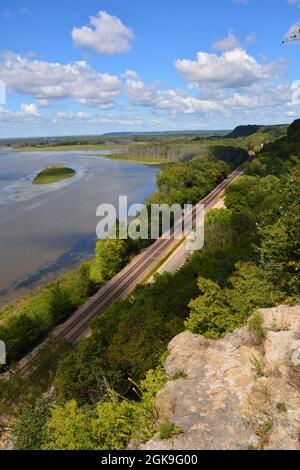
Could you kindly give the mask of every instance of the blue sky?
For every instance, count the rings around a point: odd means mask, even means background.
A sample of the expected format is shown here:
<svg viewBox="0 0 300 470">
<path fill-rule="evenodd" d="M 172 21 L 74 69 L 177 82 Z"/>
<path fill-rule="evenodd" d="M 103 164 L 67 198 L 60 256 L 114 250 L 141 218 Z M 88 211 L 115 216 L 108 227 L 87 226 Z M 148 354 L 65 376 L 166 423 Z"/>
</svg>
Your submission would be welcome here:
<svg viewBox="0 0 300 470">
<path fill-rule="evenodd" d="M 299 66 L 300 42 L 282 44 L 283 35 L 300 19 L 300 0 L 159 0 L 144 1 L 138 0 L 53 0 L 49 2 L 38 2 L 34 0 L 0 0 L 0 80 L 6 84 L 7 94 L 6 104 L 0 104 L 0 137 L 81 134 L 94 134 L 113 131 L 135 131 L 193 129 L 229 129 L 240 124 L 290 122 L 300 115 L 300 79 Z"/>
</svg>

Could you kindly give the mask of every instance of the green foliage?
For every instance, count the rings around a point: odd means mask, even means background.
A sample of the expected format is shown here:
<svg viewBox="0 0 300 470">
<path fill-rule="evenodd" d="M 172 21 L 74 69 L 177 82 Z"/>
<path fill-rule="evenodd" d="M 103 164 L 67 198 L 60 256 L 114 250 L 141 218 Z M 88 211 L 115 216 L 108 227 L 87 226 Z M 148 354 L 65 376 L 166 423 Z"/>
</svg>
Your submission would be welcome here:
<svg viewBox="0 0 300 470">
<path fill-rule="evenodd" d="M 175 204 L 195 203 L 205 196 L 219 183 L 229 174 L 229 167 L 224 161 L 214 161 L 202 157 L 198 157 L 186 163 L 176 163 L 164 166 L 158 176 L 158 182 L 159 192 L 151 196 L 148 201 L 150 203 L 166 203 L 170 205 Z"/>
<path fill-rule="evenodd" d="M 255 212 L 256 216 L 264 210 L 265 210 L 268 205 L 272 204 L 278 185 L 278 178 L 271 176 L 269 176 L 262 178 L 251 176 L 244 176 L 240 178 L 226 189 L 225 203 L 227 208 L 237 212 L 242 212 L 251 213 Z"/>
<path fill-rule="evenodd" d="M 258 249 L 260 260 L 260 264 L 266 275 L 278 287 L 292 296 L 297 296 L 300 292 L 299 269 L 300 271 L 300 217 L 299 194 L 299 185 L 295 182 L 286 185 L 285 191 L 280 194 L 281 198 L 281 209 L 279 212 L 279 217 L 274 224 L 264 227 L 261 233 L 261 243 Z"/>
<path fill-rule="evenodd" d="M 33 184 L 40 185 L 45 184 L 49 184 L 63 180 L 68 179 L 72 177 L 76 174 L 76 171 L 70 168 L 69 168 L 62 166 L 54 166 L 45 169 L 38 174 L 33 180 Z"/>
<path fill-rule="evenodd" d="M 35 343 L 38 339 L 40 334 L 40 329 L 38 323 L 25 314 L 21 314 L 14 317 L 9 318 L 8 321 L 1 325 L 0 326 L 0 336 L 1 340 L 5 342 L 7 350 L 7 362 L 15 360 L 21 355 L 26 353 L 30 345 Z"/>
<path fill-rule="evenodd" d="M 168 422 L 170 421 L 165 421 L 161 423 L 161 424 L 159 432 L 159 438 L 162 440 L 169 439 L 177 435 L 182 433 L 182 431 L 172 423 Z"/>
<path fill-rule="evenodd" d="M 189 300 L 196 295 L 196 282 L 197 276 L 186 268 L 173 275 L 168 274 L 158 277 L 154 283 L 136 289 L 130 298 L 124 301 L 117 302 L 102 316 L 94 322 L 92 336 L 77 346 L 74 352 L 65 358 L 60 365 L 57 376 L 57 391 L 60 399 L 69 399 L 74 398 L 80 403 L 99 401 L 104 393 L 98 378 L 104 376 L 117 392 L 122 393 L 128 392 L 130 385 L 127 378 L 142 379 L 147 371 L 156 366 L 169 341 L 183 329 L 183 321 L 188 312 L 187 307 Z"/>
<path fill-rule="evenodd" d="M 236 267 L 236 271 L 229 279 L 230 288 L 227 293 L 231 307 L 235 312 L 239 312 L 244 318 L 251 316 L 255 309 L 263 307 L 267 308 L 273 306 L 280 300 L 282 295 L 266 277 L 265 278 L 264 272 L 261 268 L 252 263 L 237 263 Z"/>
<path fill-rule="evenodd" d="M 190 314 L 185 323 L 185 327 L 192 332 L 202 334 L 208 338 L 215 339 L 223 337 L 225 334 L 232 331 L 237 327 L 242 325 L 248 316 L 250 316 L 256 308 L 270 306 L 274 304 L 276 299 L 278 299 L 278 295 L 271 284 L 263 278 L 262 272 L 254 265 L 250 263 L 238 263 L 236 266 L 236 271 L 228 280 L 229 288 L 223 289 L 215 282 L 199 277 L 198 285 L 201 295 L 190 303 Z"/>
<path fill-rule="evenodd" d="M 261 359 L 255 355 L 253 355 L 250 357 L 250 361 L 251 363 L 254 367 L 256 371 L 257 377 L 262 377 L 265 375 L 263 367 L 263 363 Z"/>
<path fill-rule="evenodd" d="M 243 319 L 244 318 L 238 317 L 231 312 L 224 291 L 214 282 L 203 278 L 199 278 L 198 285 L 200 293 L 199 297 L 190 303 L 190 314 L 185 323 L 186 328 L 194 333 L 203 334 L 206 338 L 217 339 L 225 335 L 229 331 L 231 331 L 242 323 Z"/>
<path fill-rule="evenodd" d="M 29 439 L 35 445 L 50 449 L 125 449 L 130 439 L 149 440 L 157 431 L 158 414 L 155 405 L 155 396 L 167 379 L 162 367 L 157 367 L 169 341 L 184 328 L 184 319 L 187 328 L 208 338 L 218 339 L 242 324 L 254 314 L 249 323 L 249 328 L 257 343 L 261 342 L 264 334 L 261 319 L 254 313 L 257 309 L 274 305 L 289 298 L 296 299 L 299 293 L 299 170 L 292 174 L 300 153 L 297 125 L 287 137 L 264 147 L 247 171 L 248 175 L 238 180 L 226 193 L 226 201 L 229 208 L 210 212 L 207 216 L 205 248 L 191 257 L 183 268 L 173 275 L 158 276 L 152 284 L 138 287 L 127 300 L 117 302 L 93 323 L 91 336 L 65 351 L 63 357 L 46 350 L 30 373 L 30 382 L 26 383 L 14 372 L 9 381 L 0 381 L 0 394 L 5 406 L 11 406 L 9 396 L 20 397 L 22 388 L 30 390 L 26 397 L 40 395 L 53 383 L 55 387 L 56 404 L 53 408 L 48 422 L 46 443 L 38 442 L 36 429 L 43 429 L 43 420 L 30 432 Z M 98 243 L 95 259 L 81 269 L 61 279 L 58 285 L 52 284 L 16 308 L 9 308 L 1 313 L 0 337 L 5 334 L 16 357 L 18 353 L 67 314 L 70 304 L 75 309 L 98 286 L 115 274 L 142 245 L 125 244 L 121 241 L 104 240 Z M 216 141 L 210 145 L 211 153 L 206 150 L 186 163 L 177 163 L 165 166 L 159 176 L 159 192 L 152 196 L 149 202 L 183 203 L 196 201 L 206 194 L 229 173 L 230 167 L 241 155 L 236 154 L 231 158 L 226 149 L 221 157 L 226 161 L 215 161 Z M 267 421 L 255 429 L 262 441 L 269 433 L 272 423 Z M 252 357 L 257 373 L 263 375 L 263 365 Z M 261 135 L 253 134 L 242 145 L 250 145 L 250 139 L 260 139 Z M 196 150 L 203 143 L 198 141 L 190 143 Z M 20 332 L 26 336 L 24 342 L 17 337 Z M 163 151 L 170 155 L 167 141 Z M 12 319 L 17 323 L 7 328 Z M 170 436 L 170 429 L 162 434 Z"/>
<path fill-rule="evenodd" d="M 47 425 L 47 441 L 43 444 L 43 448 L 49 450 L 124 450 L 132 438 L 139 441 L 150 439 L 156 432 L 157 411 L 155 407 L 155 396 L 165 383 L 167 378 L 161 366 L 155 370 L 151 370 L 146 374 L 146 378 L 138 385 L 134 384 L 138 399 L 132 400 L 125 399 L 109 388 L 106 381 L 106 395 L 93 407 L 79 407 L 74 399 L 61 406 L 55 406 L 51 411 L 51 416 Z"/>
<path fill-rule="evenodd" d="M 248 329 L 251 336 L 253 342 L 257 345 L 262 345 L 262 343 L 266 335 L 266 333 L 263 327 L 263 319 L 260 313 L 259 312 L 255 312 L 248 322 Z"/>
<path fill-rule="evenodd" d="M 300 121 L 299 119 L 295 121 L 289 126 L 287 133 L 288 141 L 295 143 L 300 143 Z"/>
<path fill-rule="evenodd" d="M 146 374 L 145 379 L 140 382 L 139 391 L 141 398 L 140 402 L 137 403 L 138 421 L 138 426 L 134 434 L 134 436 L 137 440 L 146 441 L 152 438 L 156 434 L 157 430 L 158 411 L 156 408 L 155 401 L 157 393 L 163 388 L 168 379 L 163 367 L 159 366 L 154 370 L 149 370 Z"/>
<path fill-rule="evenodd" d="M 55 324 L 59 323 L 69 316 L 73 309 L 73 306 L 69 297 L 59 281 L 55 281 L 50 288 L 50 309 L 51 315 Z"/>
<path fill-rule="evenodd" d="M 97 405 L 96 418 L 92 420 L 91 425 L 93 436 L 97 443 L 96 446 L 97 450 L 106 450 L 110 449 L 117 450 L 124 450 L 129 442 L 136 425 L 137 416 L 136 416 L 135 403 L 124 399 L 120 401 L 117 396 L 112 396 L 110 400 L 111 401 L 101 402 Z"/>
<path fill-rule="evenodd" d="M 226 136 L 228 138 L 232 138 L 247 137 L 253 134 L 254 134 L 261 129 L 262 126 L 256 125 L 242 125 L 244 126 L 239 126 L 234 129 L 231 133 Z"/>
<path fill-rule="evenodd" d="M 36 355 L 28 362 L 28 366 L 26 374 L 21 374 L 17 366 L 11 367 L 9 371 L 9 375 L 0 379 L 0 399 L 1 403 L 6 409 L 6 415 L 15 416 L 22 407 L 31 402 L 35 402 L 37 398 L 43 396 L 49 389 L 52 383 L 54 372 L 64 356 L 68 355 L 72 347 L 69 343 L 49 338 L 45 344 L 40 347 Z"/>
<path fill-rule="evenodd" d="M 229 209 L 213 209 L 206 215 L 205 236 L 205 248 L 222 248 L 235 246 L 235 249 L 240 249 L 243 245 L 244 249 L 247 245 L 249 250 L 249 241 L 252 240 L 256 229 L 254 221 L 252 216 L 245 212 L 235 212 Z"/>
<path fill-rule="evenodd" d="M 66 319 L 71 313 L 82 305 L 100 286 L 103 281 L 107 280 L 115 274 L 126 264 L 132 245 L 120 240 L 103 240 L 98 242 L 96 249 L 96 256 L 92 262 L 84 263 L 77 269 L 49 283 L 45 287 L 30 294 L 21 301 L 0 310 L 0 339 L 6 343 L 9 363 L 22 357 L 28 350 L 48 333 L 53 327 Z"/>
<path fill-rule="evenodd" d="M 78 407 L 77 402 L 73 400 L 62 406 L 56 406 L 51 409 L 51 417 L 47 424 L 47 443 L 43 445 L 43 450 L 92 450 L 95 446 L 91 430 L 91 422 L 89 414 L 86 410 Z"/>
<path fill-rule="evenodd" d="M 281 412 L 286 412 L 288 411 L 287 407 L 285 403 L 281 401 L 282 402 L 277 402 L 276 405 L 277 410 Z"/>
<path fill-rule="evenodd" d="M 32 403 L 27 403 L 22 407 L 16 425 L 14 426 L 13 433 L 15 439 L 14 450 L 38 450 L 45 444 L 47 437 L 46 428 L 46 424 L 50 416 L 49 401 L 45 399 L 39 399 Z"/>
<path fill-rule="evenodd" d="M 98 241 L 96 245 L 96 257 L 94 261 L 102 280 L 106 281 L 112 278 L 125 265 L 128 260 L 128 245 L 125 240 L 112 239 L 108 238 L 103 240 Z"/>
</svg>

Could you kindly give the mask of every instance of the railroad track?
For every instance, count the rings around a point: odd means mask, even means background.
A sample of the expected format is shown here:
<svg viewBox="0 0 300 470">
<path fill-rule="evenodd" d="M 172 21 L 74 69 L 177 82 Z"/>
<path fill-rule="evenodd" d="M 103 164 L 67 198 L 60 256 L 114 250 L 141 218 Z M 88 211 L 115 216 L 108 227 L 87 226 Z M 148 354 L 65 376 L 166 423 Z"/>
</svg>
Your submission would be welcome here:
<svg viewBox="0 0 300 470">
<path fill-rule="evenodd" d="M 54 329 L 51 335 L 55 338 L 74 342 L 86 336 L 90 329 L 90 324 L 91 320 L 103 313 L 115 300 L 123 298 L 131 292 L 134 288 L 159 261 L 167 256 L 178 243 L 171 232 L 170 240 L 161 238 L 156 241 L 131 261 L 128 265 L 109 281 L 105 285 L 65 322 Z M 224 190 L 232 181 L 243 173 L 245 166 L 255 157 L 250 155 L 248 160 L 234 171 L 219 185 L 207 196 L 200 201 L 193 209 L 189 217 L 195 218 L 199 205 L 204 205 L 206 209 L 209 209 Z M 24 374 L 27 369 L 28 357 L 33 358 L 37 354 L 39 349 L 44 343 L 43 343 L 19 362 L 19 371 Z M 187 223 L 188 217 L 185 221 Z"/>
</svg>

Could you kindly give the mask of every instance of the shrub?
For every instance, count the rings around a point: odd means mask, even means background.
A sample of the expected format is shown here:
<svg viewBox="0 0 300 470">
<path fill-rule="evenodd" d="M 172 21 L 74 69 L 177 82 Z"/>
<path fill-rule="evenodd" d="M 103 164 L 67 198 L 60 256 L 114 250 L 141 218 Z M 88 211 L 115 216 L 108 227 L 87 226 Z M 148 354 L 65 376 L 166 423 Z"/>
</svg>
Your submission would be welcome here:
<svg viewBox="0 0 300 470">
<path fill-rule="evenodd" d="M 47 437 L 46 424 L 50 416 L 49 401 L 46 399 L 39 399 L 34 402 L 25 404 L 21 410 L 16 424 L 13 430 L 13 434 L 16 440 L 15 439 L 14 450 L 38 450 L 45 444 Z"/>
<path fill-rule="evenodd" d="M 91 419 L 88 411 L 78 407 L 77 402 L 73 400 L 62 406 L 56 406 L 51 409 L 51 417 L 47 424 L 47 442 L 43 446 L 43 450 L 90 450 L 95 448 L 95 442 L 93 438 L 91 427 Z"/>
<path fill-rule="evenodd" d="M 248 322 L 248 326 L 249 332 L 254 343 L 255 344 L 260 346 L 262 343 L 266 335 L 266 333 L 263 327 L 263 319 L 260 313 L 259 312 L 255 312 Z"/>
</svg>

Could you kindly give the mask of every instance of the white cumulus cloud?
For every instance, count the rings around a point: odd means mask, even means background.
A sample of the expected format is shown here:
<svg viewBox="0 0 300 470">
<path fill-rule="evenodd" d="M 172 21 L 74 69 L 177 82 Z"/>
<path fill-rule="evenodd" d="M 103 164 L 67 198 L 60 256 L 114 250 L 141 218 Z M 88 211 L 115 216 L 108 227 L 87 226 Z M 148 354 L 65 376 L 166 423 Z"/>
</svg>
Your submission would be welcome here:
<svg viewBox="0 0 300 470">
<path fill-rule="evenodd" d="M 180 59 L 175 62 L 176 69 L 184 78 L 193 83 L 200 84 L 208 83 L 217 85 L 224 88 L 235 88 L 246 87 L 260 80 L 272 79 L 277 75 L 284 73 L 286 70 L 286 63 L 282 59 L 276 62 L 259 64 L 253 56 L 249 55 L 243 48 L 239 48 L 225 52 L 220 55 L 201 52 L 197 53 L 197 60 L 184 59 Z"/>
<path fill-rule="evenodd" d="M 126 53 L 130 51 L 134 35 L 133 31 L 122 23 L 120 19 L 115 16 L 113 16 L 104 11 L 100 11 L 98 15 L 90 17 L 90 26 L 83 26 L 79 28 L 73 28 L 72 33 L 72 37 L 75 45 L 79 47 L 89 48 L 100 54 L 107 54 L 109 55 Z"/>
<path fill-rule="evenodd" d="M 24 115 L 33 116 L 38 116 L 39 114 L 38 109 L 36 105 L 37 104 L 28 104 L 22 103 L 20 107 L 21 111 Z"/>
<path fill-rule="evenodd" d="M 112 107 L 116 98 L 121 94 L 121 83 L 118 77 L 105 73 L 98 73 L 88 64 L 84 61 L 65 64 L 36 60 L 16 54 L 12 52 L 8 52 L 3 55 L 3 59 L 0 63 L 0 75 L 6 84 L 9 93 L 17 93 L 31 96 L 39 102 L 46 104 L 50 100 L 71 99 L 81 104 L 95 106 L 103 109 L 107 109 Z"/>
<path fill-rule="evenodd" d="M 213 43 L 212 48 L 216 50 L 225 51 L 235 49 L 240 47 L 240 44 L 238 39 L 232 31 L 229 31 L 227 36 Z"/>
<path fill-rule="evenodd" d="M 153 110 L 163 110 L 175 113 L 189 114 L 198 113 L 203 113 L 213 111 L 219 109 L 220 105 L 216 102 L 198 98 L 190 95 L 184 91 L 176 89 L 171 89 L 161 90 L 156 88 L 155 84 L 145 85 L 141 80 L 127 80 L 125 91 L 131 103 L 139 106 L 148 107 Z"/>
</svg>

